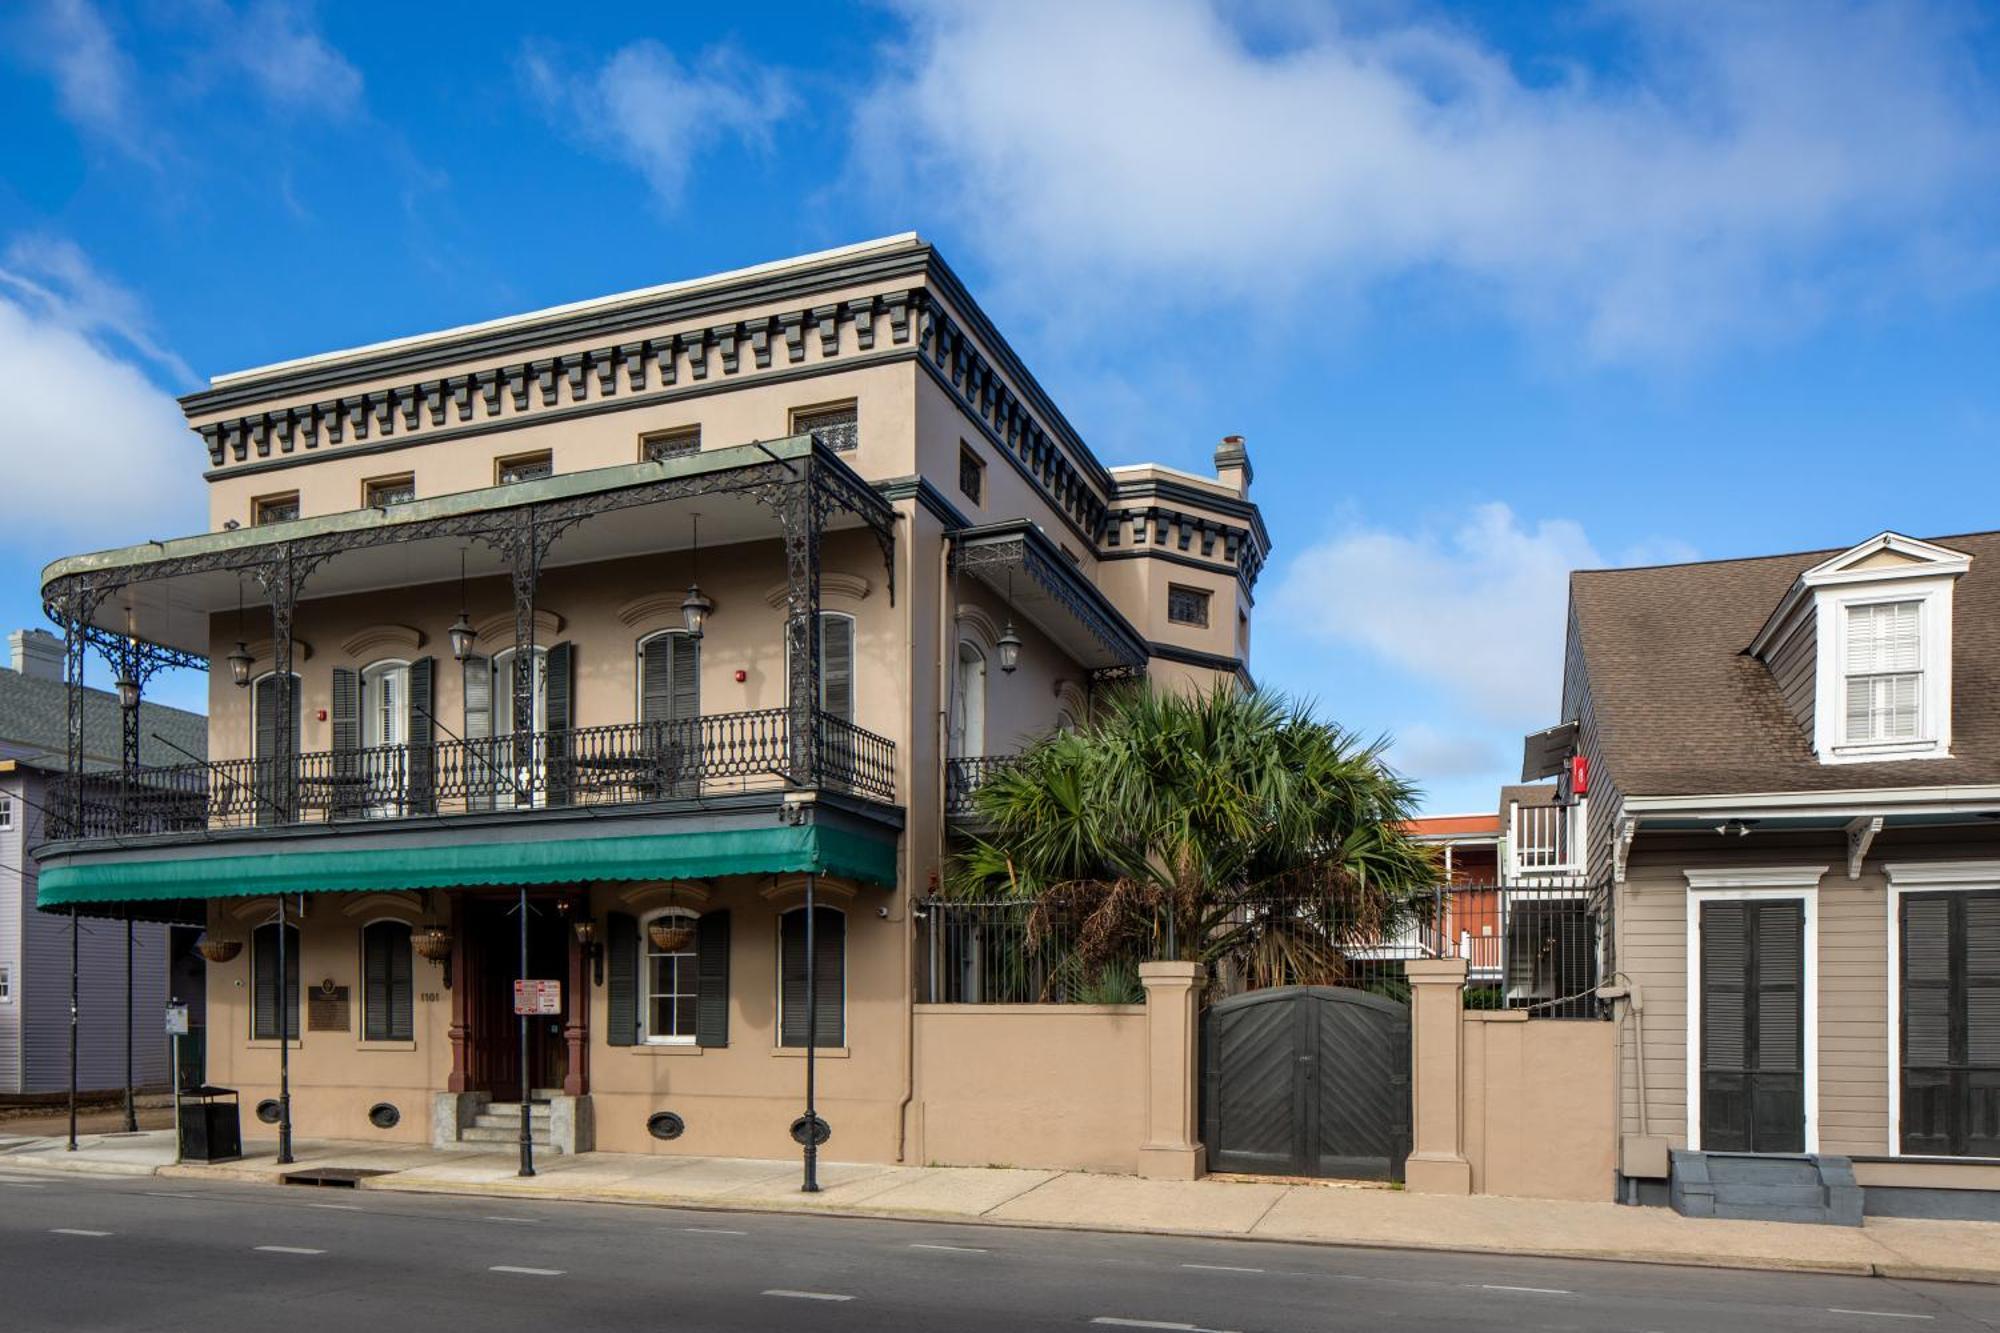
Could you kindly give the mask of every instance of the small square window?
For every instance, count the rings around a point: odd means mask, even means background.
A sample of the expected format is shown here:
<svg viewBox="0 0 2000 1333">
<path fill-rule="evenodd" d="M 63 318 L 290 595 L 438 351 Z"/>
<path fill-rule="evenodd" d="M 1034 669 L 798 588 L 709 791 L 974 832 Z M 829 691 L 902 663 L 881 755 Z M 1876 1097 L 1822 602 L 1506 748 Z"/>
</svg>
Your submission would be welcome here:
<svg viewBox="0 0 2000 1333">
<path fill-rule="evenodd" d="M 983 504 L 983 484 L 984 464 L 970 446 L 961 441 L 959 465 L 959 486 L 962 493 L 975 504 Z"/>
<path fill-rule="evenodd" d="M 692 426 L 641 436 L 641 457 L 643 461 L 657 462 L 699 453 L 701 446 L 700 426 Z"/>
<path fill-rule="evenodd" d="M 496 478 L 498 484 L 505 485 L 544 479 L 553 475 L 552 454 L 548 451 L 502 458 L 496 461 Z"/>
<path fill-rule="evenodd" d="M 14 826 L 14 804 L 12 798 L 7 796 L 0 796 L 0 831 L 11 830 Z"/>
<path fill-rule="evenodd" d="M 294 520 L 300 516 L 299 496 L 296 491 L 284 494 L 258 498 L 253 503 L 253 525 L 260 526 Z"/>
<path fill-rule="evenodd" d="M 1209 623 L 1210 592 L 1181 585 L 1170 585 L 1168 592 L 1168 618 L 1171 623 L 1202 627 L 1207 627 Z"/>
<path fill-rule="evenodd" d="M 407 503 L 415 499 L 414 477 L 410 473 L 398 476 L 370 479 L 364 483 L 364 503 L 366 507 L 385 508 L 392 505 Z"/>
<path fill-rule="evenodd" d="M 854 451 L 858 446 L 858 406 L 851 402 L 816 408 L 795 410 L 792 415 L 791 434 L 811 434 L 816 441 L 837 452 Z"/>
<path fill-rule="evenodd" d="M 0 965 L 0 1003 L 11 1003 L 12 999 L 11 980 L 11 968 L 6 965 Z"/>
</svg>

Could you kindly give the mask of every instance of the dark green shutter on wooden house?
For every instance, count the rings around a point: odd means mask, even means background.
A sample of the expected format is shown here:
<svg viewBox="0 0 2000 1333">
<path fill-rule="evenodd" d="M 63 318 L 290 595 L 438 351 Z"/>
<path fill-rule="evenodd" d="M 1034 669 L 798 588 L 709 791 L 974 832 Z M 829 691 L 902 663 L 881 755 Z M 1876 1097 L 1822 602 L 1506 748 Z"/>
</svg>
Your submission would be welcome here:
<svg viewBox="0 0 2000 1333">
<path fill-rule="evenodd" d="M 606 945 L 607 1043 L 613 1046 L 630 1046 L 637 1042 L 639 1035 L 639 938 L 637 920 L 629 914 L 610 912 L 606 918 Z"/>
<path fill-rule="evenodd" d="M 1805 1149 L 1803 1014 L 1803 903 L 1796 899 L 1700 903 L 1701 1029 L 1701 1149 L 1718 1152 L 1798 1153 Z"/>
<path fill-rule="evenodd" d="M 463 734 L 466 744 L 463 748 L 463 773 L 458 776 L 465 786 L 468 810 L 492 809 L 499 776 L 498 765 L 502 758 L 493 740 L 493 671 L 490 658 L 470 654 L 462 662 Z"/>
<path fill-rule="evenodd" d="M 361 680 L 359 672 L 351 668 L 333 668 L 331 675 L 331 703 L 332 781 L 325 795 L 327 810 L 336 817 L 351 816 L 359 813 L 363 804 L 359 788 L 362 775 Z"/>
<path fill-rule="evenodd" d="M 412 662 L 409 669 L 409 723 L 408 803 L 413 814 L 430 814 L 436 811 L 436 721 L 434 716 L 436 663 L 433 657 L 423 657 Z"/>
<path fill-rule="evenodd" d="M 574 784 L 570 735 L 574 725 L 574 648 L 570 641 L 561 641 L 549 647 L 545 660 L 545 687 L 546 738 L 544 753 L 545 783 L 549 805 L 569 804 Z"/>
<path fill-rule="evenodd" d="M 413 1039 L 413 989 L 411 931 L 406 924 L 381 920 L 364 928 L 364 1039 L 374 1041 L 408 1041 Z"/>
<path fill-rule="evenodd" d="M 845 915 L 834 908 L 816 908 L 814 923 L 815 982 L 814 987 L 817 1018 L 811 1039 L 820 1048 L 844 1046 L 844 975 Z M 805 912 L 802 908 L 785 913 L 781 920 L 781 947 L 782 1045 L 788 1047 L 807 1046 Z"/>
<path fill-rule="evenodd" d="M 1901 901 L 1901 1150 L 1908 1155 L 2000 1157 L 2000 892 L 1905 894 Z"/>
<path fill-rule="evenodd" d="M 281 1036 L 278 1009 L 278 924 L 271 922 L 255 928 L 252 937 L 253 991 L 253 1040 L 278 1040 Z M 295 1040 L 299 1035 L 299 932 L 295 926 L 285 925 L 285 993 L 287 1012 L 287 1033 Z"/>
<path fill-rule="evenodd" d="M 696 1044 L 701 1047 L 726 1047 L 728 1043 L 730 914 L 727 910 L 705 912 L 698 920 L 696 945 L 698 987 Z"/>
<path fill-rule="evenodd" d="M 698 794 L 700 745 L 700 696 L 699 641 L 682 632 L 667 632 L 645 640 L 641 650 L 641 720 L 646 728 L 646 745 L 654 770 L 651 785 L 658 790 L 641 794 L 668 797 Z"/>
<path fill-rule="evenodd" d="M 258 761 L 269 761 L 277 748 L 278 732 L 275 673 L 268 673 L 258 679 L 254 688 L 253 708 L 255 713 L 254 756 Z M 288 784 L 281 783 L 270 762 L 259 762 L 256 766 L 253 793 L 256 808 L 255 819 L 259 825 L 280 823 L 279 811 L 280 799 Z M 301 690 L 299 676 L 293 675 L 290 693 L 291 736 L 290 756 L 295 767 L 300 750 Z"/>
</svg>

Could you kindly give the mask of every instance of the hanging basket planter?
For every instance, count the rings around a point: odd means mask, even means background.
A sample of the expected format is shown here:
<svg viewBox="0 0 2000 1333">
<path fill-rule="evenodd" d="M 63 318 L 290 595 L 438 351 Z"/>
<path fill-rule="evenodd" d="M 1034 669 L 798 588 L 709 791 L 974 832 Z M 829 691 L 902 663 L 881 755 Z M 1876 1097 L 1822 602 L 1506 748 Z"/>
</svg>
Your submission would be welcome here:
<svg viewBox="0 0 2000 1333">
<path fill-rule="evenodd" d="M 205 934 L 197 941 L 196 949 L 207 962 L 214 964 L 226 963 L 237 957 L 243 947 L 241 941 L 237 940 L 215 938 Z"/>
<path fill-rule="evenodd" d="M 419 928 L 413 933 L 412 946 L 417 954 L 428 961 L 442 963 L 451 957 L 453 945 L 452 935 L 445 927 L 433 925 Z"/>
<path fill-rule="evenodd" d="M 687 951 L 692 945 L 694 938 L 694 927 L 680 918 L 663 918 L 649 923 L 647 929 L 650 942 L 656 951 L 662 953 L 679 953 Z"/>
</svg>

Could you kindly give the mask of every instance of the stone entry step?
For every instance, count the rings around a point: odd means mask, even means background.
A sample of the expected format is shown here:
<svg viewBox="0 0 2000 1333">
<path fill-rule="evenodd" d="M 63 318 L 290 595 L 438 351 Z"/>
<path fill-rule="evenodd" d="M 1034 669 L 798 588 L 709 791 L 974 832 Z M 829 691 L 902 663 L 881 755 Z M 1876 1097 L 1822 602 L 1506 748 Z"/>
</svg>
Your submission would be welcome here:
<svg viewBox="0 0 2000 1333">
<path fill-rule="evenodd" d="M 1864 1195 L 1855 1181 L 1850 1160 L 1842 1156 L 1768 1155 L 1702 1153 L 1674 1150 L 1671 1155 L 1671 1200 L 1674 1210 L 1686 1216 L 1861 1226 Z"/>
</svg>

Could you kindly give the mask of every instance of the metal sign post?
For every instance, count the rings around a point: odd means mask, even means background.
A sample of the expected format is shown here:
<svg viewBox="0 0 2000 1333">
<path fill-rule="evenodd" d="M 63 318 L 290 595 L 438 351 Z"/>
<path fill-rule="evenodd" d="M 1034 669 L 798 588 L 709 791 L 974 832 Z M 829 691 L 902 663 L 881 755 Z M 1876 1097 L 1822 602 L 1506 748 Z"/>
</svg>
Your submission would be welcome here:
<svg viewBox="0 0 2000 1333">
<path fill-rule="evenodd" d="M 190 1032 L 189 1007 L 175 999 L 170 999 L 165 1012 L 165 1028 L 171 1039 L 172 1084 L 174 1120 L 175 1165 L 182 1164 L 184 1146 L 181 1126 L 182 1104 L 182 1038 Z"/>
<path fill-rule="evenodd" d="M 519 948 L 520 966 L 515 1005 L 519 1026 L 519 1070 L 521 1085 L 519 1144 L 520 1163 L 518 1173 L 522 1178 L 535 1176 L 531 1127 L 531 1073 L 529 1067 L 529 1015 L 522 1002 L 522 991 L 527 988 L 529 963 L 528 922 L 529 907 L 526 888 L 522 887 L 519 896 Z"/>
<path fill-rule="evenodd" d="M 816 875 L 809 872 L 805 878 L 805 994 L 807 1017 L 806 1023 L 805 1084 L 806 1113 L 802 1192 L 813 1193 L 821 1191 L 817 1176 L 818 1140 L 818 1119 L 816 1109 L 817 984 L 816 967 Z"/>
<path fill-rule="evenodd" d="M 280 1041 L 280 1057 L 279 1136 L 276 1162 L 281 1165 L 294 1163 L 289 1075 L 290 1009 L 296 993 L 289 980 L 284 895 L 280 893 L 277 900 L 277 1011 Z"/>
</svg>

